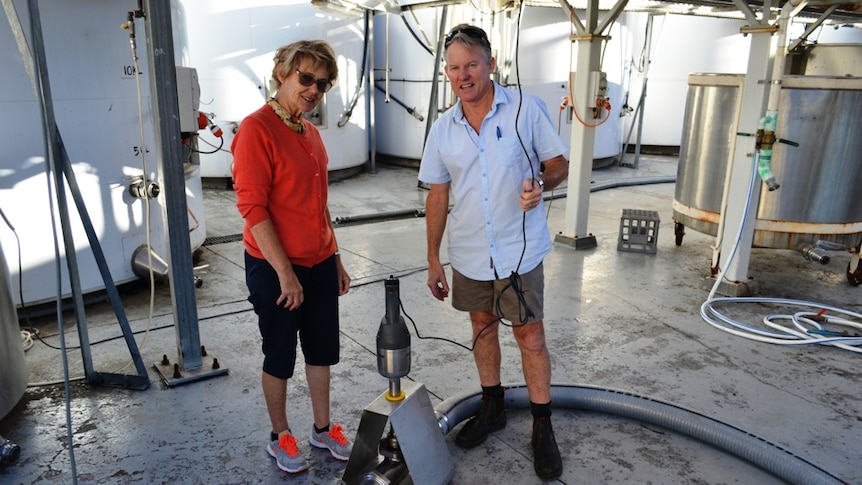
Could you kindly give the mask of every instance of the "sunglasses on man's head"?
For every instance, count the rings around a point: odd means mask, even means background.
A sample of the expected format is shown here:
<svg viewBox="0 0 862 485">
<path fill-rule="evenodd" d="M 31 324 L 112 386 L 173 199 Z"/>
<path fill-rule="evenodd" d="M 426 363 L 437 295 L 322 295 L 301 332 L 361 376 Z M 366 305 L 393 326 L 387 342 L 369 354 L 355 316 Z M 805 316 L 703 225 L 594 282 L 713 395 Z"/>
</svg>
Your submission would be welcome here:
<svg viewBox="0 0 862 485">
<path fill-rule="evenodd" d="M 457 35 L 462 34 L 475 40 L 480 41 L 490 48 L 490 43 L 485 32 L 483 30 L 476 27 L 467 27 L 462 29 L 456 29 L 449 32 L 444 39 L 444 47 L 448 47 Z"/>
<path fill-rule="evenodd" d="M 309 87 L 316 84 L 318 91 L 324 93 L 328 91 L 333 85 L 333 83 L 327 79 L 315 79 L 313 75 L 306 73 L 302 72 L 297 69 L 295 71 L 299 77 L 299 81 L 302 86 Z"/>
</svg>

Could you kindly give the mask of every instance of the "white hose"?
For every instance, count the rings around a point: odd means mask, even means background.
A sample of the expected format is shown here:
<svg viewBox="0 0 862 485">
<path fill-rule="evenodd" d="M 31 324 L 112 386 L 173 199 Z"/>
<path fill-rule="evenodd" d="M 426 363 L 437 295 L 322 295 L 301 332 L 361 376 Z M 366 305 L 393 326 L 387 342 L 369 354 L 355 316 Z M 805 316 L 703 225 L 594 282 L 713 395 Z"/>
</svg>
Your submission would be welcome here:
<svg viewBox="0 0 862 485">
<path fill-rule="evenodd" d="M 717 328 L 734 335 L 761 342 L 782 345 L 827 345 L 862 354 L 862 337 L 845 336 L 846 332 L 836 332 L 825 330 L 821 324 L 821 320 L 834 325 L 844 326 L 860 329 L 862 324 L 850 320 L 829 315 L 824 315 L 826 311 L 842 314 L 862 322 L 862 314 L 824 304 L 807 301 L 788 299 L 752 297 L 737 297 L 715 298 L 714 296 L 723 280 L 723 271 L 720 267 L 719 273 L 706 301 L 701 305 L 700 314 L 705 321 Z M 765 303 L 789 306 L 807 307 L 813 311 L 788 314 L 771 314 L 764 317 L 763 323 L 773 331 L 754 327 L 732 319 L 720 313 L 714 306 L 723 303 Z M 745 219 L 742 220 L 725 267 L 729 268 L 739 249 Z M 748 214 L 755 182 L 758 178 L 752 173 L 746 203 L 743 214 Z M 792 326 L 777 324 L 778 319 L 793 322 Z M 758 165 L 756 159 L 752 165 L 755 173 Z"/>
<path fill-rule="evenodd" d="M 34 344 L 33 337 L 32 333 L 26 330 L 20 330 L 22 345 L 25 352 L 31 348 Z"/>
</svg>

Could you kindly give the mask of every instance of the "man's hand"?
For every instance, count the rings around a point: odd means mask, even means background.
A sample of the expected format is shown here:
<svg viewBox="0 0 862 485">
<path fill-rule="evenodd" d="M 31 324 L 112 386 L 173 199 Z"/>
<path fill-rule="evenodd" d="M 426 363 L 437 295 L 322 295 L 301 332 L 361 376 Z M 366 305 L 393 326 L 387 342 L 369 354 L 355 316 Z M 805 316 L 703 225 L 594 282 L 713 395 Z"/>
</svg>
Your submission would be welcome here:
<svg viewBox="0 0 862 485">
<path fill-rule="evenodd" d="M 522 191 L 519 202 L 521 207 L 524 212 L 531 210 L 538 206 L 542 201 L 543 193 L 543 188 L 537 179 L 525 179 L 522 184 Z"/>
<path fill-rule="evenodd" d="M 446 278 L 445 270 L 442 265 L 438 263 L 438 264 L 429 266 L 427 284 L 433 296 L 440 301 L 444 301 L 447 296 L 448 298 L 449 288 Z"/>
</svg>

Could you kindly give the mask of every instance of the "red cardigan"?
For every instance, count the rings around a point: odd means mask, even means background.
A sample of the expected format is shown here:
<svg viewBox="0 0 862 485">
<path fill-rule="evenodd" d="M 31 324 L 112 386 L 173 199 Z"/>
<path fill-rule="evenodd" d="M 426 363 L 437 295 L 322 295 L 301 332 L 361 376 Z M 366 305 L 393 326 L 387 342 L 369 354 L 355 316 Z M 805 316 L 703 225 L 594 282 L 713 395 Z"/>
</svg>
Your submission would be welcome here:
<svg viewBox="0 0 862 485">
<path fill-rule="evenodd" d="M 314 125 L 304 120 L 307 132 L 299 134 L 288 128 L 267 104 L 242 121 L 232 143 L 234 187 L 239 211 L 245 221 L 243 232 L 244 245 L 249 254 L 260 259 L 265 259 L 251 233 L 251 227 L 267 219 L 271 219 L 283 247 L 292 264 L 309 267 L 324 261 L 336 251 L 335 239 L 326 215 L 328 191 L 328 157 L 318 130 Z"/>
</svg>

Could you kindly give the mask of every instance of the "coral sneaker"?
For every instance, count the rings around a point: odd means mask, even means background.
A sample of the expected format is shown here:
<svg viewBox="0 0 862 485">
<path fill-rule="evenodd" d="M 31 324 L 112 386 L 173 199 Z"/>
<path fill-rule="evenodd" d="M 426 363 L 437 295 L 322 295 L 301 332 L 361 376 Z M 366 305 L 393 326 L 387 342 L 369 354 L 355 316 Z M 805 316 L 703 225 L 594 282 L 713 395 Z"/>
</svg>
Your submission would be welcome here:
<svg viewBox="0 0 862 485">
<path fill-rule="evenodd" d="M 310 438 L 310 444 L 318 448 L 324 449 L 328 449 L 332 457 L 341 461 L 348 461 L 352 449 L 353 443 L 344 436 L 342 426 L 338 424 L 333 424 L 329 430 L 321 433 L 317 433 L 313 426 Z"/>
<path fill-rule="evenodd" d="M 309 464 L 298 448 L 296 439 L 291 433 L 284 433 L 276 440 L 271 441 L 267 446 L 267 450 L 270 455 L 275 458 L 278 468 L 288 473 L 299 473 L 309 468 Z"/>
</svg>

